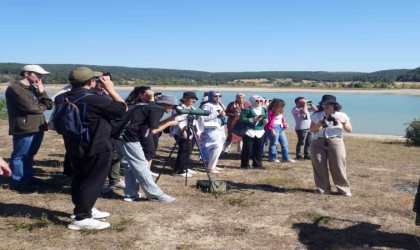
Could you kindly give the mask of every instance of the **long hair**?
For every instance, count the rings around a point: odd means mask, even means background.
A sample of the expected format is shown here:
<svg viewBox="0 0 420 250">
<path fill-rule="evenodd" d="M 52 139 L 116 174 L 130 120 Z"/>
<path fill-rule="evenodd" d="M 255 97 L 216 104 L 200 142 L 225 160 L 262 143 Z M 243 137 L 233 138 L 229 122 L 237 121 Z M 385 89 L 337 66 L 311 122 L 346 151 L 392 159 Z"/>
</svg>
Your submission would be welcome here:
<svg viewBox="0 0 420 250">
<path fill-rule="evenodd" d="M 140 86 L 139 88 L 138 86 L 133 89 L 125 100 L 126 103 L 129 104 L 133 104 L 137 102 L 138 96 L 141 92 Z"/>
<path fill-rule="evenodd" d="M 270 110 L 275 113 L 274 114 L 278 115 L 283 111 L 286 104 L 285 104 L 284 100 L 280 99 L 274 98 L 270 104 L 269 103 L 268 110 Z"/>
</svg>

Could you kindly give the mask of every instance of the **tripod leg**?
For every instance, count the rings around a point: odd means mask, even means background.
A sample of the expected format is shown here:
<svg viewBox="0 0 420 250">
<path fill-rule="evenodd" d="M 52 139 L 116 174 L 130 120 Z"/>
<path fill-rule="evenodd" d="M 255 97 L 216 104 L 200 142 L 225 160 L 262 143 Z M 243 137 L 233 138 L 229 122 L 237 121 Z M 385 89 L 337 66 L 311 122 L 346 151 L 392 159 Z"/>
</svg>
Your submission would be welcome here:
<svg viewBox="0 0 420 250">
<path fill-rule="evenodd" d="M 155 181 L 155 183 L 157 183 L 163 171 L 168 164 L 168 162 L 170 159 L 175 149 L 178 144 L 178 141 L 176 141 L 166 161 L 164 165 L 159 172 L 159 174 Z"/>
</svg>

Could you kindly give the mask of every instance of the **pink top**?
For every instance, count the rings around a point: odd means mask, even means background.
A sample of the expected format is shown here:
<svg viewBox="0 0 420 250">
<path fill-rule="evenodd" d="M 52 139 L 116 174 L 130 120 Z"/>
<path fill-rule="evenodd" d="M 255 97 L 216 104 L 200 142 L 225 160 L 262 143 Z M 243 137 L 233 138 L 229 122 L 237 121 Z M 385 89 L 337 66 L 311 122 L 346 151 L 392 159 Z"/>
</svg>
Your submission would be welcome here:
<svg viewBox="0 0 420 250">
<path fill-rule="evenodd" d="M 274 122 L 277 115 L 276 116 L 272 110 L 269 110 L 268 113 L 268 123 L 266 125 L 265 130 L 268 131 L 274 129 Z M 282 127 L 287 128 L 288 126 L 289 125 L 285 122 L 284 115 L 282 118 Z"/>
</svg>

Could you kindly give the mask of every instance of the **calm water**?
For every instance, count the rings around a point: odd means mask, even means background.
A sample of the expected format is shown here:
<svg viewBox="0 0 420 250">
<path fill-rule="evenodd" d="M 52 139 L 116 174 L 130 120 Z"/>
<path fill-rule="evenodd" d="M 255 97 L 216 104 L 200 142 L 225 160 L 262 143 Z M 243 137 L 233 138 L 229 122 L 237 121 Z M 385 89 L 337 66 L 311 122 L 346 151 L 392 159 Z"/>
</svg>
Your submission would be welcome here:
<svg viewBox="0 0 420 250">
<path fill-rule="evenodd" d="M 420 96 L 376 94 L 353 94 L 333 93 L 337 98 L 337 100 L 343 107 L 342 111 L 348 114 L 351 119 L 353 127 L 353 133 L 366 134 L 393 135 L 403 136 L 408 123 L 414 119 L 420 117 Z M 307 99 L 312 100 L 315 104 L 321 100 L 322 94 L 318 93 L 260 93 L 256 91 L 254 92 L 243 92 L 246 96 L 247 101 L 250 96 L 257 94 L 270 99 L 280 98 L 286 101 L 286 111 L 285 113 L 286 121 L 293 129 L 294 125 L 294 120 L 290 112 L 294 105 L 294 99 L 299 96 L 303 96 Z M 236 93 L 227 91 L 222 93 L 222 100 L 226 107 L 230 101 L 234 101 Z M 182 91 L 173 92 L 169 91 L 163 93 L 177 96 L 178 98 L 182 98 Z M 120 92 L 120 95 L 124 98 L 128 96 L 129 92 Z M 204 92 L 196 92 L 199 98 L 198 105 Z M 0 94 L 0 97 L 4 97 L 4 94 Z M 45 116 L 49 116 L 49 112 Z"/>
</svg>

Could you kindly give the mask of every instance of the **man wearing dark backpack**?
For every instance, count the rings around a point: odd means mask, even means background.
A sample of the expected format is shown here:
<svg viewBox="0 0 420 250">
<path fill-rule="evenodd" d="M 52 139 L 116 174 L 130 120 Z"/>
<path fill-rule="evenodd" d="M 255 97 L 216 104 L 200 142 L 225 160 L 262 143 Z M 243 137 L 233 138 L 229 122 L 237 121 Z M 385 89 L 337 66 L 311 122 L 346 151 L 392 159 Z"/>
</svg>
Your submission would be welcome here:
<svg viewBox="0 0 420 250">
<path fill-rule="evenodd" d="M 73 230 L 90 229 L 100 230 L 111 226 L 108 222 L 100 221 L 95 219 L 105 218 L 109 216 L 109 213 L 100 211 L 93 206 L 100 194 L 110 167 L 112 146 L 110 136 L 111 127 L 110 122 L 110 117 L 119 117 L 123 116 L 127 109 L 123 99 L 117 93 L 109 76 L 105 76 L 100 72 L 95 72 L 88 68 L 84 67 L 80 67 L 70 72 L 69 80 L 73 90 L 64 94 L 68 100 L 78 100 L 75 104 L 78 108 L 81 119 L 89 134 L 81 137 L 67 135 L 63 135 L 66 150 L 70 158 L 73 168 L 73 177 L 71 189 L 72 200 L 75 205 L 73 219 L 68 228 Z M 102 84 L 104 89 L 108 92 L 111 99 L 98 95 L 89 95 L 89 91 L 95 88 L 96 84 Z M 64 100 L 58 96 L 55 100 Z"/>
</svg>

